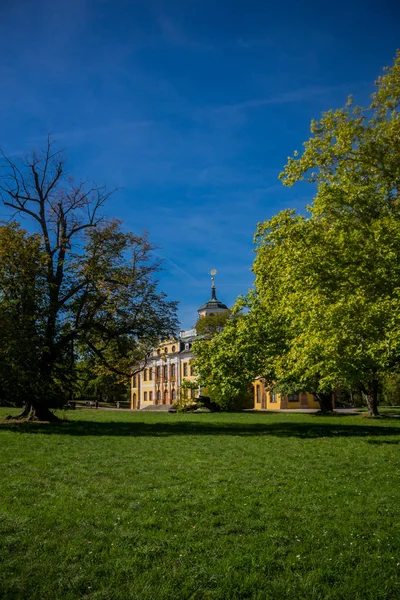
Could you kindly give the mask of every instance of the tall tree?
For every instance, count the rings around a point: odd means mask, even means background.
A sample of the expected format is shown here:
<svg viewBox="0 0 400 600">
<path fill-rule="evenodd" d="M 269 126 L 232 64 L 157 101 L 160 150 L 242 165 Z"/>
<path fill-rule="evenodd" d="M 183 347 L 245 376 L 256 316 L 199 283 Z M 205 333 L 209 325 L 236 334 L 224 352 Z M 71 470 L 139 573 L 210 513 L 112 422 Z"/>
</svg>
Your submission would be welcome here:
<svg viewBox="0 0 400 600">
<path fill-rule="evenodd" d="M 331 325 L 327 327 L 324 346 L 327 351 L 330 347 L 331 373 L 341 363 L 343 377 L 353 385 L 360 387 L 366 397 L 370 414 L 377 415 L 377 398 L 380 375 L 399 362 L 399 350 L 400 228 L 400 113 L 400 52 L 391 67 L 385 68 L 385 73 L 376 82 L 377 89 L 367 109 L 357 106 L 350 98 L 344 108 L 324 113 L 321 119 L 311 123 L 312 137 L 305 143 L 302 155 L 296 153 L 289 160 L 281 177 L 286 186 L 301 181 L 307 181 L 317 186 L 317 192 L 310 209 L 312 229 L 322 231 L 329 267 L 325 275 L 325 284 L 321 275 L 314 290 L 318 297 L 318 289 L 327 295 L 318 316 L 325 323 L 331 315 Z M 316 332 L 322 328 L 316 325 Z"/>
<path fill-rule="evenodd" d="M 196 368 L 199 374 L 199 382 L 206 392 L 221 409 L 229 409 L 237 407 L 240 402 L 247 399 L 250 383 L 265 370 L 266 355 L 259 350 L 266 347 L 265 340 L 265 320 L 261 323 L 254 314 L 240 314 L 245 303 L 244 299 L 239 299 L 231 315 L 225 322 L 224 327 L 203 339 L 196 341 L 193 347 L 196 358 Z"/>
<path fill-rule="evenodd" d="M 245 379 L 253 375 L 264 376 L 270 385 L 277 385 L 284 391 L 303 389 L 315 393 L 324 409 L 330 409 L 332 390 L 338 384 L 364 392 L 370 415 L 376 415 L 379 383 L 384 374 L 399 365 L 400 349 L 400 87 L 400 53 L 393 64 L 377 82 L 377 89 L 368 108 L 356 107 L 351 98 L 343 109 L 325 112 L 321 119 L 311 123 L 311 136 L 301 156 L 296 152 L 289 160 L 281 177 L 286 186 L 304 180 L 316 186 L 316 195 L 305 218 L 292 211 L 284 211 L 258 227 L 256 235 L 255 286 L 247 298 L 248 314 L 243 316 L 244 327 L 233 332 L 236 322 L 213 338 L 209 346 L 204 348 L 200 369 L 211 382 L 217 379 L 226 390 L 237 387 L 239 371 Z"/>
<path fill-rule="evenodd" d="M 38 362 L 36 385 L 27 388 L 23 416 L 50 420 L 55 418 L 48 408 L 62 401 L 71 378 L 71 361 L 77 348 L 85 347 L 113 372 L 129 374 L 130 367 L 157 339 L 169 337 L 177 330 L 176 303 L 168 301 L 163 293 L 159 292 L 155 277 L 161 265 L 151 257 L 152 247 L 146 237 L 122 231 L 120 222 L 103 218 L 102 207 L 111 194 L 104 188 L 76 182 L 67 175 L 65 161 L 59 152 L 55 151 L 49 138 L 45 151 L 34 153 L 23 161 L 15 162 L 5 156 L 1 192 L 4 205 L 12 210 L 14 215 L 28 217 L 37 228 L 45 258 L 45 282 L 43 288 L 43 317 L 45 322 L 41 345 L 38 349 Z M 113 345 L 114 353 L 108 352 Z"/>
<path fill-rule="evenodd" d="M 15 223 L 0 225 L 0 330 L 1 334 L 0 355 L 0 403 L 10 404 L 14 402 L 21 404 L 26 393 L 27 386 L 34 385 L 38 367 L 37 349 L 40 345 L 44 329 L 42 292 L 45 274 L 45 258 L 41 248 L 40 239 L 38 235 L 30 235 Z"/>
</svg>

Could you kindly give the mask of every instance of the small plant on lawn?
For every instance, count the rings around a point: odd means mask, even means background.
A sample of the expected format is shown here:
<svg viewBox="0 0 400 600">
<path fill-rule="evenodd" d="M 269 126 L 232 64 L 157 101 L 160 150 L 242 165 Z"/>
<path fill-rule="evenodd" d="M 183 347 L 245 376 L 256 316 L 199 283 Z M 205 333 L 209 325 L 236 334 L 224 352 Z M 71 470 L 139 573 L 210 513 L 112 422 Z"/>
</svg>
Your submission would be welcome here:
<svg viewBox="0 0 400 600">
<path fill-rule="evenodd" d="M 195 410 L 203 406 L 203 404 L 194 397 L 198 386 L 196 382 L 184 379 L 181 384 L 179 389 L 178 398 L 172 405 L 177 409 L 177 412 L 187 412 Z"/>
</svg>

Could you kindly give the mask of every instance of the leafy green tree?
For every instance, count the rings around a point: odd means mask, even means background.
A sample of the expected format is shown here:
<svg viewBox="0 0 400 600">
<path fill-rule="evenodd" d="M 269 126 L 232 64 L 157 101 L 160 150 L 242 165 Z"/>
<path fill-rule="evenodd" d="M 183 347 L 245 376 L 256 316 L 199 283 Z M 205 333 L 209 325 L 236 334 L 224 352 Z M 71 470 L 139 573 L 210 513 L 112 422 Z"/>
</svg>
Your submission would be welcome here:
<svg viewBox="0 0 400 600">
<path fill-rule="evenodd" d="M 42 289 L 45 273 L 45 258 L 41 248 L 40 239 L 38 235 L 30 235 L 15 223 L 0 225 L 0 329 L 1 333 L 0 356 L 0 402 L 7 404 L 17 403 L 22 405 L 27 387 L 34 384 L 38 367 L 37 349 L 40 345 L 44 330 Z"/>
<path fill-rule="evenodd" d="M 199 318 L 195 325 L 197 335 L 205 339 L 209 339 L 223 330 L 231 314 L 231 310 L 226 310 L 226 311 L 212 315 L 207 315 Z"/>
<path fill-rule="evenodd" d="M 52 420 L 56 418 L 49 409 L 67 400 L 75 376 L 71 365 L 78 348 L 84 348 L 95 356 L 109 371 L 129 376 L 131 368 L 156 340 L 170 337 L 177 330 L 176 303 L 168 301 L 163 293 L 159 292 L 155 277 L 160 268 L 159 262 L 153 260 L 152 247 L 146 237 L 122 231 L 120 222 L 103 218 L 102 207 L 111 194 L 105 189 L 81 183 L 77 184 L 66 173 L 64 160 L 49 141 L 42 153 L 34 153 L 24 161 L 14 162 L 4 156 L 2 183 L 0 187 L 3 202 L 14 214 L 29 218 L 37 229 L 45 259 L 45 272 L 42 287 L 42 316 L 44 323 L 41 342 L 36 351 L 38 364 L 34 383 L 26 388 L 24 415 L 29 414 L 31 418 Z"/>
<path fill-rule="evenodd" d="M 383 375 L 398 365 L 400 353 L 400 221 L 399 217 L 400 163 L 400 53 L 393 64 L 377 82 L 377 89 L 367 109 L 356 106 L 351 98 L 343 109 L 328 112 L 311 124 L 311 136 L 301 156 L 296 152 L 289 160 L 281 177 L 286 186 L 304 180 L 316 186 L 316 195 L 307 216 L 296 215 L 294 211 L 284 211 L 269 221 L 259 225 L 256 233 L 255 286 L 246 301 L 249 312 L 236 321 L 229 321 L 223 332 L 214 337 L 208 345 L 198 349 L 199 371 L 210 386 L 217 383 L 227 403 L 243 382 L 256 375 L 264 376 L 270 386 L 278 386 L 281 391 L 307 390 L 314 393 L 320 401 L 322 410 L 330 410 L 333 388 L 359 389 L 364 395 L 371 415 L 376 415 L 379 386 Z"/>
<path fill-rule="evenodd" d="M 382 403 L 386 405 L 395 406 L 400 406 L 400 373 L 397 372 L 393 373 L 386 373 L 382 379 Z"/>
<path fill-rule="evenodd" d="M 313 121 L 311 125 L 312 138 L 304 144 L 304 152 L 289 159 L 281 178 L 287 186 L 300 181 L 307 181 L 317 186 L 317 193 L 309 209 L 311 213 L 310 226 L 319 236 L 314 249 L 321 264 L 319 274 L 317 264 L 312 267 L 309 283 L 313 286 L 314 302 L 304 310 L 307 319 L 314 317 L 314 338 L 319 338 L 318 348 L 322 351 L 322 380 L 328 382 L 337 378 L 345 382 L 350 388 L 357 387 L 365 394 L 370 414 L 376 416 L 379 381 L 381 374 L 398 363 L 399 352 L 400 226 L 399 212 L 400 168 L 400 52 L 393 66 L 385 69 L 385 74 L 376 81 L 377 89 L 368 108 L 357 107 L 350 98 L 343 109 L 326 112 L 319 121 Z"/>
<path fill-rule="evenodd" d="M 223 410 L 231 409 L 239 406 L 248 400 L 248 392 L 250 384 L 261 371 L 265 369 L 265 356 L 260 353 L 260 346 L 263 335 L 263 322 L 260 327 L 253 315 L 240 314 L 241 302 L 239 301 L 231 317 L 227 319 L 224 329 L 208 340 L 199 340 L 194 343 L 193 349 L 196 356 L 196 367 L 199 373 L 200 384 L 205 389 L 208 396 Z"/>
</svg>

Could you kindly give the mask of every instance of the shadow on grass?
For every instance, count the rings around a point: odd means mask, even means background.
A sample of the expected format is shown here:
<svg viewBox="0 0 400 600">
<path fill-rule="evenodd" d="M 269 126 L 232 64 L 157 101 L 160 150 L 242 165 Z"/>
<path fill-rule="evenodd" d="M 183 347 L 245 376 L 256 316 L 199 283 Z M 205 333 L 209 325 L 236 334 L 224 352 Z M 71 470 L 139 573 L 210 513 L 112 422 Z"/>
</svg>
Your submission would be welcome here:
<svg viewBox="0 0 400 600">
<path fill-rule="evenodd" d="M 194 435 L 211 436 L 267 436 L 297 438 L 367 437 L 378 437 L 395 436 L 400 438 L 400 427 L 392 427 L 382 426 L 380 421 L 373 425 L 360 422 L 359 425 L 341 423 L 323 422 L 317 420 L 309 423 L 291 422 L 242 424 L 238 423 L 214 423 L 198 421 L 188 421 L 152 423 L 138 422 L 98 422 L 81 420 L 65 421 L 58 423 L 39 423 L 19 422 L 0 423 L 0 431 L 8 431 L 24 434 L 49 434 L 79 436 L 135 436 L 139 437 L 148 436 L 190 436 Z"/>
</svg>

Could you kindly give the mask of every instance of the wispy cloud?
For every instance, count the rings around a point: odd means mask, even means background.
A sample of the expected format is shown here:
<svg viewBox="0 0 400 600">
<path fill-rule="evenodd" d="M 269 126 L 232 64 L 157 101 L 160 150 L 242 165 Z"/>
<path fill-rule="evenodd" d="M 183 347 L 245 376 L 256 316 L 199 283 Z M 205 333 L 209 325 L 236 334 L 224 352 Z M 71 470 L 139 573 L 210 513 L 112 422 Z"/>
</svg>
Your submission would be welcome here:
<svg viewBox="0 0 400 600">
<path fill-rule="evenodd" d="M 157 256 L 161 259 L 161 260 L 166 262 L 172 266 L 174 270 L 183 275 L 194 283 L 198 286 L 202 285 L 200 283 L 193 275 L 166 256 L 162 254 L 157 252 L 152 252 Z"/>
<path fill-rule="evenodd" d="M 92 127 L 82 128 L 78 128 L 67 130 L 50 132 L 55 142 L 61 142 L 65 141 L 74 142 L 79 142 L 87 138 L 101 136 L 114 132 L 122 131 L 131 133 L 138 129 L 147 127 L 153 124 L 153 121 L 143 120 L 135 122 L 133 121 L 118 120 L 116 121 L 112 120 L 106 124 Z M 39 143 L 46 140 L 47 135 L 41 135 L 39 136 L 32 136 L 27 139 L 31 143 Z"/>
<path fill-rule="evenodd" d="M 348 87 L 348 85 L 340 84 L 342 85 L 330 86 L 315 86 L 303 87 L 295 90 L 291 90 L 260 98 L 251 99 L 240 102 L 229 104 L 225 104 L 213 107 L 215 111 L 241 110 L 262 107 L 270 105 L 288 104 L 298 102 L 308 102 L 324 96 L 328 96 L 334 93 L 345 91 Z"/>
</svg>

